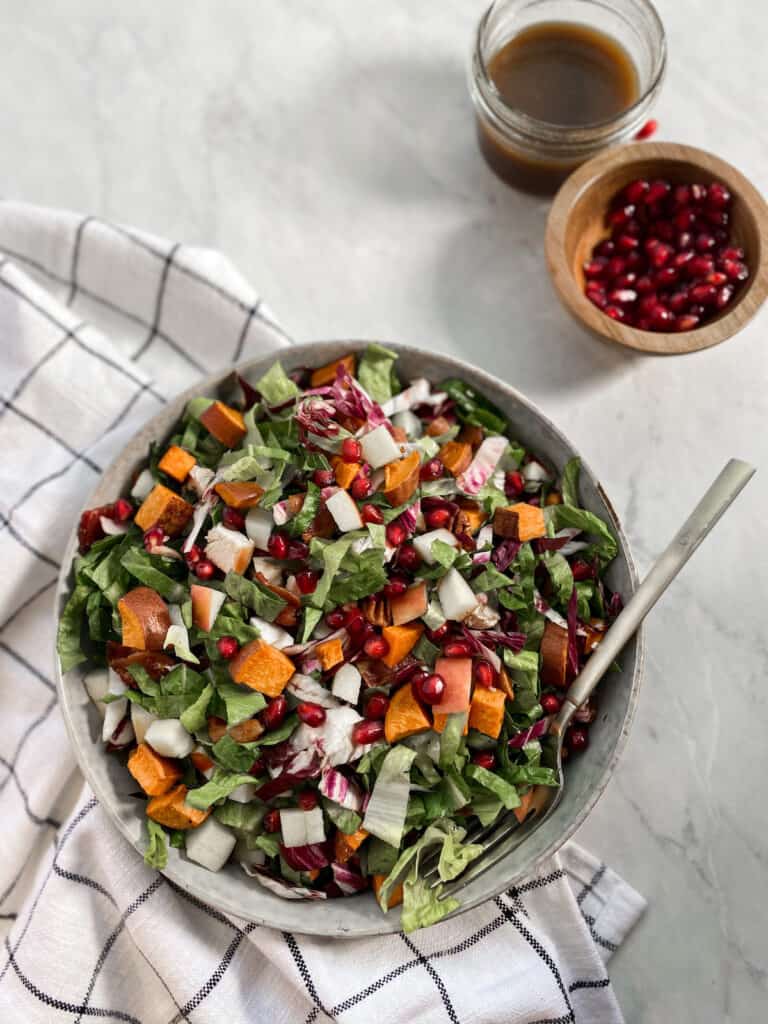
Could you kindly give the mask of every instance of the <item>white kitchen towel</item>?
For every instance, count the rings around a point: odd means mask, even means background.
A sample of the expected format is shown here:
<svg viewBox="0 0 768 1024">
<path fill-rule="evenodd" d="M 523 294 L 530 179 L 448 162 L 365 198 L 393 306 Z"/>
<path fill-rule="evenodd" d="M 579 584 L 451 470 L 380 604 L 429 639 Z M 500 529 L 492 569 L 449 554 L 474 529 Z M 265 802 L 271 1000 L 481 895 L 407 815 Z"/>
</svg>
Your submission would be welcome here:
<svg viewBox="0 0 768 1024">
<path fill-rule="evenodd" d="M 507 1022 L 614 1024 L 623 1020 L 604 967 L 646 906 L 643 899 L 614 873 L 572 843 L 536 876 L 474 911 L 415 934 L 338 942 L 273 931 L 233 919 L 194 899 L 151 870 L 110 824 L 80 777 L 57 709 L 53 673 L 54 590 L 64 544 L 77 512 L 105 466 L 139 424 L 202 374 L 290 343 L 249 285 L 222 256 L 88 217 L 0 201 L 0 616 L 0 934 L 0 1021 L 53 1024 L 96 1018 L 140 1024 L 169 1024 L 176 1021 L 285 1024 L 398 1022 L 484 1024 Z"/>
</svg>

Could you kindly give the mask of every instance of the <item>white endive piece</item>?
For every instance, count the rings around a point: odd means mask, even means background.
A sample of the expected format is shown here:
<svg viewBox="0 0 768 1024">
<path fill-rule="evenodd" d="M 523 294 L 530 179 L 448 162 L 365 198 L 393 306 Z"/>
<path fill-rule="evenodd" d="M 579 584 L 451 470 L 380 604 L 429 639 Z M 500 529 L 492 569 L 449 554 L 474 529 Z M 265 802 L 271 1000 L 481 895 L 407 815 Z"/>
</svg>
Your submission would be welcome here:
<svg viewBox="0 0 768 1024">
<path fill-rule="evenodd" d="M 471 614 L 478 604 L 478 598 L 469 585 L 455 568 L 451 568 L 438 584 L 437 591 L 441 607 L 447 619 L 455 621 L 461 621 Z"/>
<path fill-rule="evenodd" d="M 178 719 L 159 719 L 150 725 L 145 734 L 145 741 L 158 753 L 164 756 L 180 758 L 188 755 L 195 748 L 195 742 L 193 738 L 186 730 Z"/>
<path fill-rule="evenodd" d="M 364 459 L 374 470 L 400 458 L 401 453 L 398 445 L 394 440 L 386 426 L 382 424 L 360 438 L 360 442 Z"/>
<path fill-rule="evenodd" d="M 203 824 L 187 832 L 185 847 L 187 857 L 211 871 L 219 871 L 227 861 L 235 848 L 236 838 L 233 832 L 213 817 L 209 817 Z"/>
</svg>

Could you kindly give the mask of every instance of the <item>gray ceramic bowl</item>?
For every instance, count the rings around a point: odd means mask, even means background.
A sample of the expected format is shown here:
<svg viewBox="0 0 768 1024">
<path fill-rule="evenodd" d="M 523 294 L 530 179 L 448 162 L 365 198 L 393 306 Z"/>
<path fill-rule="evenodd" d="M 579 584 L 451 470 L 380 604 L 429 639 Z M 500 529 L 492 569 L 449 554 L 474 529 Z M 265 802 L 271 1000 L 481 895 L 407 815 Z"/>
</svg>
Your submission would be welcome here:
<svg viewBox="0 0 768 1024">
<path fill-rule="evenodd" d="M 606 679 L 600 691 L 599 717 L 592 730 L 590 751 L 568 763 L 565 795 L 552 816 L 510 857 L 470 885 L 464 893 L 460 913 L 496 895 L 532 872 L 565 843 L 587 816 L 608 783 L 626 739 L 637 699 L 642 670 L 642 641 L 638 635 L 622 654 L 621 671 Z M 388 933 L 399 929 L 399 913 L 382 914 L 371 895 L 325 901 L 290 901 L 272 894 L 246 876 L 239 866 L 230 863 L 224 871 L 214 874 L 187 860 L 177 849 L 171 849 L 165 875 L 192 895 L 227 912 L 253 922 L 290 931 L 340 938 Z M 81 682 L 85 669 L 81 666 L 57 678 L 64 718 L 81 769 L 102 806 L 124 836 L 142 853 L 145 847 L 144 804 L 129 795 L 136 788 L 120 757 L 106 754 L 100 741 L 101 721 Z M 505 383 L 453 358 L 394 344 L 400 355 L 398 368 L 404 380 L 422 375 L 436 382 L 448 376 L 460 376 L 500 407 L 510 419 L 512 435 L 560 469 L 576 453 L 568 441 L 531 402 Z M 167 439 L 188 398 L 199 393 L 226 399 L 234 395 L 234 380 L 231 370 L 206 379 L 171 402 L 139 432 L 108 469 L 84 507 L 105 503 L 126 491 L 129 479 L 146 457 L 149 442 Z M 636 589 L 637 578 L 627 542 L 615 513 L 589 467 L 583 464 L 581 483 L 583 505 L 611 522 L 621 547 L 608 575 L 609 585 L 627 597 Z M 352 350 L 363 348 L 366 343 L 338 341 L 289 346 L 279 354 L 285 368 L 322 365 Z M 58 596 L 60 610 L 71 587 L 70 565 L 77 549 L 74 530 L 63 560 Z M 276 359 L 274 354 L 240 365 L 239 371 L 254 380 Z"/>
</svg>

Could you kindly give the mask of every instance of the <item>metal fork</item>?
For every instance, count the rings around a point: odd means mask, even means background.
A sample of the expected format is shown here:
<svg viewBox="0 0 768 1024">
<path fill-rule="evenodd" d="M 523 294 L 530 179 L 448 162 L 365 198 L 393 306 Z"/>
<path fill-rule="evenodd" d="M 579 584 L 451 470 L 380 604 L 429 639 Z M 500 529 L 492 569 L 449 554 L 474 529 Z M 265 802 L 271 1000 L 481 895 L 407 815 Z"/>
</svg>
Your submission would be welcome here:
<svg viewBox="0 0 768 1024">
<path fill-rule="evenodd" d="M 694 552 L 755 473 L 755 468 L 740 460 L 731 459 L 719 474 L 664 552 L 660 555 L 639 587 L 617 618 L 566 693 L 560 710 L 550 727 L 546 742 L 560 783 L 555 787 L 537 786 L 524 820 L 519 822 L 512 811 L 497 822 L 469 833 L 465 841 L 482 844 L 483 851 L 458 878 L 446 883 L 437 899 L 452 897 L 513 852 L 540 827 L 560 802 L 564 789 L 562 766 L 563 736 L 575 712 L 585 702 L 649 612 Z M 422 874 L 433 889 L 442 884 L 435 863 Z"/>
</svg>

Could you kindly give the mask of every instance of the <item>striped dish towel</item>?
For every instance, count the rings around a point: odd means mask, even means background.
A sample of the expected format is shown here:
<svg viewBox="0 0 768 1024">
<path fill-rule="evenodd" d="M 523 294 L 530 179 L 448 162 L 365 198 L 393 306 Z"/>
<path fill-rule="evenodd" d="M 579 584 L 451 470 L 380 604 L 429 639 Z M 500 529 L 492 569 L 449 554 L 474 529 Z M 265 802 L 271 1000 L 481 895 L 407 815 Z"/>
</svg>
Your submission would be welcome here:
<svg viewBox="0 0 768 1024">
<path fill-rule="evenodd" d="M 322 940 L 248 925 L 192 898 L 154 872 L 111 826 L 80 777 L 56 705 L 52 663 L 55 582 L 72 519 L 102 470 L 140 424 L 176 393 L 210 370 L 290 344 L 251 287 L 222 256 L 88 217 L 12 203 L 0 203 L 0 553 L 4 571 L 0 599 L 0 930 L 0 1021 L 79 1022 L 91 1018 L 146 1024 L 178 1022 L 398 1022 L 484 1024 L 514 1022 L 612 1024 L 623 1020 L 604 967 L 644 909 L 644 900 L 613 872 L 571 843 L 535 877 L 471 912 L 418 933 L 350 941 Z"/>
</svg>

